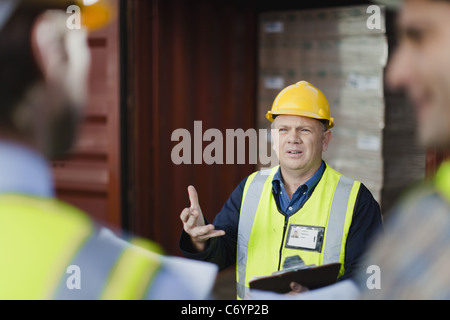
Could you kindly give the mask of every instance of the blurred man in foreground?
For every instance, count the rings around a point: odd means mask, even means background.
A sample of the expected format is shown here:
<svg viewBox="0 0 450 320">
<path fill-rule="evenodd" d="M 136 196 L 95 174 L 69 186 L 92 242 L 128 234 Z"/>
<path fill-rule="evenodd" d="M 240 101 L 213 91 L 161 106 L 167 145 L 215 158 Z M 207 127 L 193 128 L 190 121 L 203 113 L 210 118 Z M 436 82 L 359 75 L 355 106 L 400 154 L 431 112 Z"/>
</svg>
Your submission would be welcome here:
<svg viewBox="0 0 450 320">
<path fill-rule="evenodd" d="M 204 299 L 209 297 L 217 270 L 215 265 L 162 256 L 143 247 L 146 241 L 136 239 L 140 245 L 131 244 L 115 236 L 112 232 L 92 221 L 84 213 L 55 199 L 51 175 L 46 158 L 50 159 L 65 152 L 72 145 L 86 96 L 86 84 L 90 57 L 86 42 L 86 30 L 69 30 L 66 25 L 68 17 L 65 9 L 74 2 L 54 0 L 37 1 L 0 0 L 0 236 L 0 299 Z M 90 10 L 80 2 L 81 10 Z"/>
<path fill-rule="evenodd" d="M 450 277 L 448 271 L 450 259 L 450 162 L 443 162 L 433 179 L 407 196 L 392 213 L 393 217 L 388 225 L 386 235 L 377 242 L 368 258 L 368 262 L 378 266 L 380 271 L 381 289 L 365 290 L 363 297 L 370 299 L 450 299 Z M 404 89 L 413 104 L 418 123 L 418 137 L 421 144 L 428 148 L 443 150 L 450 148 L 450 56 L 450 1 L 434 0 L 405 0 L 396 2 L 402 6 L 397 20 L 399 45 L 391 61 L 387 76 L 388 84 L 394 89 Z M 364 286 L 366 281 L 361 281 Z"/>
</svg>

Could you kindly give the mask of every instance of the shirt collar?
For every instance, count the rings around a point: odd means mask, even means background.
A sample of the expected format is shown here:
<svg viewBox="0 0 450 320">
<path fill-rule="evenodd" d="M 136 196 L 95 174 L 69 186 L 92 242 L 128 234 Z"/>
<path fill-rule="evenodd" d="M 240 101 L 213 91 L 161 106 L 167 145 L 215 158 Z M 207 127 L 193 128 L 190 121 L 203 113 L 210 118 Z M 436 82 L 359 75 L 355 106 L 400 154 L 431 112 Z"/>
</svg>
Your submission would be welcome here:
<svg viewBox="0 0 450 320">
<path fill-rule="evenodd" d="M 21 145 L 0 141 L 0 193 L 12 193 L 43 197 L 54 197 L 54 189 L 51 171 L 46 160 L 36 152 Z"/>
<path fill-rule="evenodd" d="M 308 195 L 309 196 L 312 192 L 320 180 L 325 170 L 326 166 L 324 161 L 322 159 L 322 162 L 320 168 L 316 171 L 312 177 L 301 186 L 298 187 L 301 188 L 302 186 L 306 186 Z M 277 195 L 280 191 L 282 187 L 284 190 L 284 183 L 281 174 L 281 167 L 279 167 L 279 168 L 275 174 L 272 181 L 273 190 Z"/>
</svg>

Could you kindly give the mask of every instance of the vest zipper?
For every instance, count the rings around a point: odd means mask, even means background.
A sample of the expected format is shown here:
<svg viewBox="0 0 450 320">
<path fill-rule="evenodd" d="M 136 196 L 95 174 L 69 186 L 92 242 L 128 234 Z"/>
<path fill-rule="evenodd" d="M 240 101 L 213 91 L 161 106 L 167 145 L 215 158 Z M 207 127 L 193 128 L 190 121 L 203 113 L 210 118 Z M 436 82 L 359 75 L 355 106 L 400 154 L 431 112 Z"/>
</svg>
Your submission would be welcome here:
<svg viewBox="0 0 450 320">
<path fill-rule="evenodd" d="M 281 264 L 282 254 L 283 246 L 285 238 L 287 227 L 288 225 L 289 215 L 285 215 L 285 220 L 284 224 L 283 233 L 281 241 L 281 244 L 279 252 L 279 258 L 278 271 L 282 270 L 281 269 Z"/>
</svg>

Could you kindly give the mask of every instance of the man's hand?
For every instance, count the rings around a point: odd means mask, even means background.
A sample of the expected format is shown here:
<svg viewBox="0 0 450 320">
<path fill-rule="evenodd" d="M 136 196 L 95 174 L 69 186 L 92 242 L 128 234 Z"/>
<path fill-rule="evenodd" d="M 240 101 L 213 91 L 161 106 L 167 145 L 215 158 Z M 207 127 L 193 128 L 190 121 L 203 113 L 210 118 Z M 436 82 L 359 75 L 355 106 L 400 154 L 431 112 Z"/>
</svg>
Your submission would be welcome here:
<svg viewBox="0 0 450 320">
<path fill-rule="evenodd" d="M 191 237 L 192 243 L 197 251 L 205 251 L 206 242 L 208 239 L 225 235 L 225 231 L 221 230 L 215 230 L 215 227 L 211 224 L 205 225 L 205 221 L 199 204 L 198 195 L 196 190 L 193 186 L 189 186 L 188 191 L 190 202 L 190 208 L 186 208 L 180 213 L 180 218 L 183 223 L 183 227 L 185 232 Z"/>
<path fill-rule="evenodd" d="M 310 290 L 307 287 L 303 286 L 298 283 L 294 282 L 292 282 L 291 281 L 290 286 L 291 291 L 288 293 L 286 294 L 291 295 L 302 293 Z"/>
</svg>

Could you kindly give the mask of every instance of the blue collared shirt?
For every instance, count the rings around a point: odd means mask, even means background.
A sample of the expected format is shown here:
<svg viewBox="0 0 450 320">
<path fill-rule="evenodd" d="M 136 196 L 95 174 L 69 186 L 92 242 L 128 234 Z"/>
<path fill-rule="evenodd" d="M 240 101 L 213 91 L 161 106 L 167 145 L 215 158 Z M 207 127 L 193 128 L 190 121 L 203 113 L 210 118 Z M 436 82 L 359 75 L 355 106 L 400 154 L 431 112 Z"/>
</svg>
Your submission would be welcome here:
<svg viewBox="0 0 450 320">
<path fill-rule="evenodd" d="M 32 196 L 47 197 L 54 197 L 54 187 L 52 179 L 52 174 L 47 161 L 40 155 L 36 152 L 24 146 L 3 141 L 0 141 L 0 193 L 7 193 L 24 194 Z"/>
<path fill-rule="evenodd" d="M 281 173 L 281 166 L 277 171 L 272 181 L 273 191 L 273 195 L 277 198 L 280 209 L 287 215 L 297 212 L 304 204 L 309 198 L 318 183 L 322 177 L 325 169 L 325 164 L 323 160 L 320 167 L 311 178 L 302 185 L 297 188 L 290 200 L 287 192 L 286 192 L 284 184 Z"/>
</svg>

